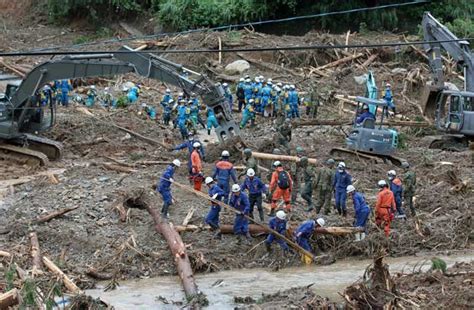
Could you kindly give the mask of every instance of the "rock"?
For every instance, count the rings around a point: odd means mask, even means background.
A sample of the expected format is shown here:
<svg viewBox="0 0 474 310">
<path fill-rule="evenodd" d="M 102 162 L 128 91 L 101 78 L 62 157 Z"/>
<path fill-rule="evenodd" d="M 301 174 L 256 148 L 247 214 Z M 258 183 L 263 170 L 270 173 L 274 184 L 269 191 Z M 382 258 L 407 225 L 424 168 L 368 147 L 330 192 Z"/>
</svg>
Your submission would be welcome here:
<svg viewBox="0 0 474 310">
<path fill-rule="evenodd" d="M 109 180 L 110 178 L 106 176 L 102 176 L 97 179 L 101 182 L 105 182 Z"/>
<path fill-rule="evenodd" d="M 249 69 L 250 69 L 250 65 L 247 61 L 243 60 L 237 60 L 227 65 L 224 70 L 225 70 L 225 73 L 231 75 L 235 75 L 240 74 Z"/>
</svg>

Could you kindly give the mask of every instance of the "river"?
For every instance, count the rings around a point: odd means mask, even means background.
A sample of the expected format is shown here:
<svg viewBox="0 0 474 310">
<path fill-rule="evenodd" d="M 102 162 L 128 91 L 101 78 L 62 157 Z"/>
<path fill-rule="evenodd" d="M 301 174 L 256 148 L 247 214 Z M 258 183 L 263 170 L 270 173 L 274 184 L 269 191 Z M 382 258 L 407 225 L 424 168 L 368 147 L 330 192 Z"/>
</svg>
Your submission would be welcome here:
<svg viewBox="0 0 474 310">
<path fill-rule="evenodd" d="M 342 299 L 339 294 L 346 287 L 362 277 L 366 267 L 373 262 L 367 259 L 361 260 L 348 259 L 338 261 L 332 265 L 322 266 L 315 265 L 282 269 L 278 272 L 262 269 L 245 269 L 224 271 L 215 273 L 197 275 L 196 280 L 199 288 L 207 297 L 209 301 L 209 309 L 233 309 L 236 305 L 233 301 L 234 296 L 244 297 L 249 296 L 258 299 L 262 293 L 273 293 L 293 287 L 304 286 L 314 283 L 312 287 L 318 295 L 337 301 Z M 118 309 L 180 309 L 174 305 L 166 305 L 158 299 L 159 295 L 169 301 L 184 301 L 184 294 L 177 276 L 166 276 L 155 278 L 132 280 L 121 282 L 119 287 L 115 291 L 103 292 L 103 283 L 99 285 L 97 289 L 89 290 L 85 293 L 94 297 L 98 297 Z M 432 264 L 428 260 L 434 256 L 426 255 L 425 256 L 388 258 L 384 261 L 389 264 L 391 272 L 401 272 L 410 273 L 416 265 L 416 271 L 422 265 L 422 270 L 428 270 Z M 456 262 L 469 262 L 474 260 L 474 252 L 468 252 L 449 256 L 443 255 L 436 255 L 446 261 L 449 267 Z"/>
</svg>

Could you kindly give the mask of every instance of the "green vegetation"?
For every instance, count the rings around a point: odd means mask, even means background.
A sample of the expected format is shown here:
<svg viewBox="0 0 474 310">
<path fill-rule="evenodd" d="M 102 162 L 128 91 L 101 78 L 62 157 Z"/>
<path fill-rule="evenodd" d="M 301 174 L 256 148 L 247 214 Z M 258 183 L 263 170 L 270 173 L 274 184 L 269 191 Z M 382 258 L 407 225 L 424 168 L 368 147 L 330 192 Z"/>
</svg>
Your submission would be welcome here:
<svg viewBox="0 0 474 310">
<path fill-rule="evenodd" d="M 118 18 L 136 17 L 138 12 L 142 18 L 144 14 L 157 16 L 158 21 L 166 30 L 177 31 L 270 19 L 337 11 L 404 2 L 391 0 L 365 0 L 343 1 L 322 0 L 318 1 L 301 0 L 150 0 L 47 0 L 50 20 L 56 22 L 65 22 L 73 18 L 86 18 L 98 26 L 102 25 Z M 461 37 L 474 37 L 474 0 L 445 0 L 423 5 L 415 5 L 399 8 L 387 9 L 323 17 L 301 21 L 299 25 L 308 25 L 314 28 L 324 29 L 332 31 L 344 31 L 348 29 L 365 31 L 376 30 L 406 30 L 413 31 L 420 22 L 424 11 L 430 10 L 436 18 L 443 21 L 451 30 Z"/>
</svg>

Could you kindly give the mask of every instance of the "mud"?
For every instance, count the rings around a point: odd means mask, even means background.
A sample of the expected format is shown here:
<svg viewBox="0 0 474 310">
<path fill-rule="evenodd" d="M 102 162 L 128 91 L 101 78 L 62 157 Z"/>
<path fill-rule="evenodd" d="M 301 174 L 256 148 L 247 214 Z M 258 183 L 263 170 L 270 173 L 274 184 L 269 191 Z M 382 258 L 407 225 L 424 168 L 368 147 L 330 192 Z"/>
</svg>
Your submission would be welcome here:
<svg viewBox="0 0 474 310">
<path fill-rule="evenodd" d="M 129 209 L 127 223 L 120 222 L 115 206 L 121 204 L 129 189 L 139 186 L 151 189 L 164 169 L 163 165 L 142 165 L 137 163 L 144 160 L 168 161 L 176 157 L 186 162 L 186 151 L 176 152 L 146 143 L 103 123 L 99 123 L 72 107 L 66 109 L 60 107 L 56 126 L 44 136 L 61 141 L 65 145 L 64 158 L 50 165 L 50 169 L 61 168 L 66 172 L 57 175 L 58 184 L 53 184 L 46 175 L 3 192 L 0 204 L 0 249 L 10 251 L 19 265 L 26 269 L 31 267 L 27 234 L 32 230 L 37 231 L 41 249 L 45 255 L 60 263 L 61 268 L 82 288 L 93 288 L 97 281 L 86 274 L 88 267 L 112 274 L 117 281 L 176 274 L 176 270 L 165 241 L 153 230 L 151 218 L 143 210 Z M 370 219 L 368 238 L 356 244 L 351 237 L 315 236 L 311 243 L 316 252 L 338 259 L 347 258 L 356 259 L 372 257 L 381 248 L 388 248 L 389 256 L 404 256 L 418 253 L 472 249 L 473 232 L 472 227 L 474 198 L 472 186 L 474 175 L 472 156 L 469 152 L 451 152 L 426 149 L 420 138 L 429 132 L 425 130 L 401 128 L 406 145 L 398 154 L 409 161 L 419 178 L 415 202 L 419 215 L 394 222 L 390 241 L 386 240 Z M 252 58 L 285 66 L 295 72 L 296 76 L 265 70 L 252 64 L 250 74 L 262 74 L 275 80 L 297 84 L 304 93 L 314 84 L 324 99 L 318 117 L 325 119 L 348 118 L 331 99 L 331 94 L 364 95 L 364 86 L 354 83 L 354 77 L 366 73 L 367 69 L 355 64 L 333 72 L 327 79 L 304 75 L 305 67 L 323 64 L 336 58 L 333 52 L 314 51 L 306 57 L 300 52 L 248 54 Z M 274 256 L 267 256 L 263 246 L 257 246 L 264 237 L 256 237 L 249 245 L 237 243 L 233 236 L 225 236 L 222 241 L 213 240 L 209 231 L 182 234 L 197 273 L 203 273 L 244 268 L 281 269 L 302 264 L 299 256 L 282 257 L 277 249 Z M 388 80 L 394 85 L 395 100 L 402 114 L 419 117 L 418 107 L 400 97 L 405 76 L 391 73 L 396 67 L 420 68 L 421 76 L 407 94 L 410 101 L 417 101 L 423 81 L 428 78 L 427 65 L 411 50 L 407 48 L 395 53 L 391 49 L 378 51 L 381 56 L 371 67 L 379 81 Z M 64 30 L 50 26 L 13 26 L 7 23 L 5 35 L 0 36 L 0 44 L 15 50 L 69 43 L 79 34 L 91 34 L 84 30 L 64 29 L 65 33 L 44 42 L 38 39 Z M 136 107 L 111 112 L 97 107 L 91 110 L 96 116 L 157 140 L 176 144 L 180 142 L 179 134 L 141 115 Z M 291 147 L 303 146 L 310 157 L 317 158 L 320 164 L 329 157 L 329 150 L 334 146 L 343 147 L 345 136 L 340 128 L 328 126 L 295 128 Z M 280 37 L 242 31 L 236 44 L 243 47 L 256 47 L 271 44 L 275 45 L 331 43 L 343 43 L 344 37 L 313 32 L 301 37 L 284 36 Z M 377 193 L 376 181 L 386 178 L 386 172 L 394 167 L 387 163 L 373 164 L 347 159 L 348 168 L 359 191 L 363 192 L 372 207 Z M 172 190 L 176 201 L 170 212 L 173 223 L 180 224 L 191 207 L 198 207 L 190 223 L 200 225 L 209 208 L 208 204 L 176 188 Z M 115 95 L 119 95 L 121 82 L 131 80 L 145 84 L 141 101 L 157 106 L 166 86 L 159 82 L 128 75 L 124 77 L 98 81 L 98 88 L 110 86 Z M 172 48 L 215 48 L 218 35 L 230 46 L 230 35 L 225 33 L 207 33 L 162 39 Z M 258 118 L 256 128 L 242 130 L 242 139 L 250 148 L 269 152 L 274 145 L 270 121 Z M 166 57 L 216 77 L 208 68 L 219 73 L 222 67 L 216 63 L 217 55 L 204 53 L 192 56 L 170 54 Z M 43 168 L 32 169 L 0 160 L 0 179 L 13 179 L 47 170 Z M 206 146 L 209 155 L 204 166 L 206 176 L 212 172 L 213 164 L 224 147 L 213 144 L 215 137 L 208 137 L 206 132 L 200 132 L 200 140 L 210 140 Z M 39 215 L 62 208 L 80 206 L 77 210 L 45 224 L 31 223 Z M 325 217 L 328 226 L 352 226 L 353 208 L 349 202 L 349 217 L 344 219 L 334 214 Z M 136 172 L 122 173 L 105 169 L 103 164 L 112 162 L 111 158 L 132 165 Z M 299 197 L 291 220 L 300 221 L 316 215 L 304 212 L 306 204 Z M 381 34 L 351 36 L 351 43 L 381 40 Z M 453 174 L 460 180 L 468 182 L 461 192 L 452 191 Z M 20 58 L 11 59 L 14 63 L 35 64 L 46 58 L 39 57 L 34 59 Z M 187 183 L 187 172 L 182 168 L 174 178 L 181 183 Z M 232 53 L 224 53 L 223 64 L 240 58 Z M 233 215 L 223 211 L 222 223 L 233 223 Z M 118 49 L 119 44 L 94 46 L 98 49 Z M 1 258 L 4 263 L 0 267 L 0 275 L 8 269 L 8 260 Z M 401 39 L 396 35 L 383 35 L 387 41 Z M 231 157 L 239 164 L 236 149 Z M 157 206 L 162 203 L 157 195 Z"/>
</svg>

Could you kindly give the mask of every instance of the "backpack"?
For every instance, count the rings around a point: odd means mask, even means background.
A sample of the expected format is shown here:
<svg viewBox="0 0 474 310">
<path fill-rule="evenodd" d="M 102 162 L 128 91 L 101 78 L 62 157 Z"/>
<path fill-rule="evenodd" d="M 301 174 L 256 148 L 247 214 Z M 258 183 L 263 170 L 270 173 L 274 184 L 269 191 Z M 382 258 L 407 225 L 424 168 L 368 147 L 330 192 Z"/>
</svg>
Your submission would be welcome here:
<svg viewBox="0 0 474 310">
<path fill-rule="evenodd" d="M 285 171 L 280 171 L 278 175 L 278 180 L 277 184 L 280 189 L 286 189 L 290 188 L 290 181 L 288 173 Z"/>
</svg>

